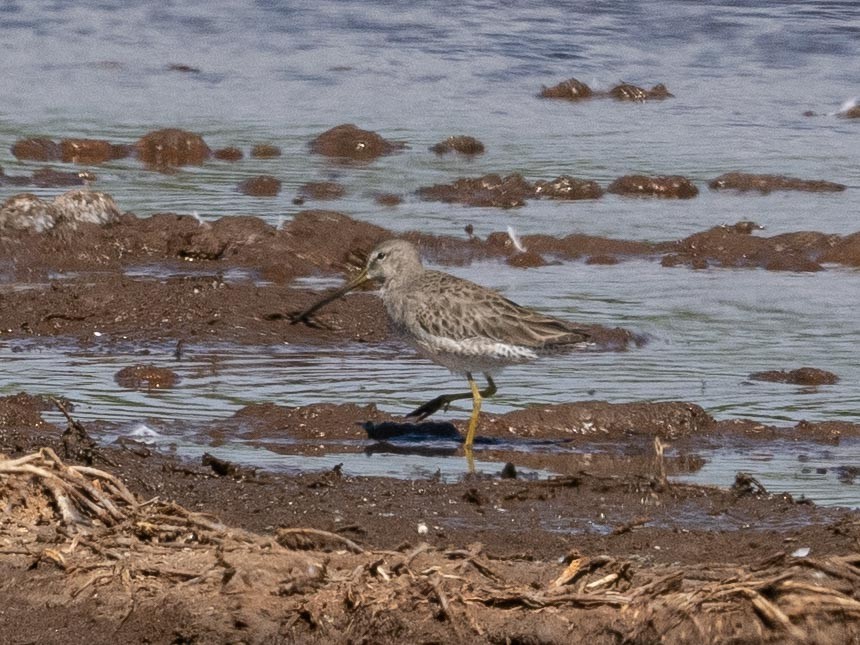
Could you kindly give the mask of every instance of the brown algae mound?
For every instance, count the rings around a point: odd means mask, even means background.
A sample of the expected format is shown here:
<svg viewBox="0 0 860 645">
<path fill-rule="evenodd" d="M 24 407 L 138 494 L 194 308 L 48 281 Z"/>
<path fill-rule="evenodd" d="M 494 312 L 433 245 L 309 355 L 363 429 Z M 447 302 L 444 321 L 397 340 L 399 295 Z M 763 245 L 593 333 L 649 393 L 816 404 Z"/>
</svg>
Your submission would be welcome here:
<svg viewBox="0 0 860 645">
<path fill-rule="evenodd" d="M 823 180 L 806 180 L 782 175 L 756 174 L 737 172 L 732 172 L 721 175 L 708 183 L 709 187 L 713 190 L 735 190 L 741 192 L 757 191 L 765 194 L 775 191 L 835 192 L 840 192 L 846 190 L 846 185 Z"/>
<path fill-rule="evenodd" d="M 144 163 L 154 167 L 166 167 L 188 165 L 200 165 L 211 156 L 211 150 L 199 134 L 175 128 L 168 128 L 147 133 L 137 141 L 136 146 L 139 159 Z"/>
<path fill-rule="evenodd" d="M 477 139 L 473 137 L 465 135 L 456 135 L 447 138 L 431 147 L 430 150 L 438 155 L 443 155 L 452 152 L 459 153 L 468 156 L 483 154 L 485 150 L 484 144 Z"/>
<path fill-rule="evenodd" d="M 115 374 L 115 381 L 124 388 L 141 390 L 168 389 L 174 387 L 179 381 L 178 375 L 171 370 L 148 364 L 143 364 L 126 367 L 120 370 Z"/>
<path fill-rule="evenodd" d="M 312 152 L 330 157 L 335 157 L 357 161 L 369 161 L 384 155 L 391 154 L 403 148 L 403 144 L 390 142 L 374 132 L 363 130 L 352 124 L 342 124 L 322 133 L 312 140 L 309 145 Z"/>
<path fill-rule="evenodd" d="M 839 381 L 839 377 L 835 374 L 831 372 L 817 368 L 809 367 L 801 367 L 790 371 L 782 370 L 775 370 L 755 372 L 748 377 L 753 380 L 775 382 L 807 386 L 811 386 L 835 384 Z"/>
<path fill-rule="evenodd" d="M 280 157 L 282 153 L 281 149 L 277 146 L 270 144 L 257 144 L 252 147 L 249 155 L 253 158 L 263 159 Z"/>
<path fill-rule="evenodd" d="M 268 175 L 259 175 L 241 181 L 237 186 L 237 191 L 243 194 L 251 196 L 258 196 L 273 197 L 279 194 L 281 187 L 281 182 L 278 178 Z"/>
<path fill-rule="evenodd" d="M 542 98 L 557 99 L 572 101 L 578 101 L 590 98 L 611 98 L 619 101 L 642 102 L 649 100 L 660 100 L 673 97 L 664 84 L 657 84 L 649 90 L 629 83 L 622 83 L 606 91 L 594 91 L 586 84 L 575 78 L 570 78 L 551 87 L 543 86 L 538 96 Z"/>
<path fill-rule="evenodd" d="M 421 199 L 429 201 L 440 201 L 448 203 L 460 203 L 467 206 L 482 207 L 514 208 L 524 206 L 527 199 L 544 198 L 564 200 L 597 199 L 604 193 L 599 185 L 593 181 L 580 179 L 565 175 L 549 181 L 528 182 L 519 172 L 504 176 L 494 173 L 475 178 L 460 178 L 449 184 L 439 184 L 421 188 L 416 192 Z"/>
<path fill-rule="evenodd" d="M 607 192 L 633 196 L 651 196 L 674 199 L 687 199 L 695 197 L 699 191 L 689 178 L 677 175 L 662 176 L 628 175 L 615 180 L 607 187 Z"/>
<path fill-rule="evenodd" d="M 333 200 L 341 198 L 346 194 L 346 190 L 344 186 L 336 182 L 328 181 L 323 181 L 319 182 L 309 182 L 299 187 L 298 193 L 300 197 L 308 199 L 321 200 Z"/>
</svg>

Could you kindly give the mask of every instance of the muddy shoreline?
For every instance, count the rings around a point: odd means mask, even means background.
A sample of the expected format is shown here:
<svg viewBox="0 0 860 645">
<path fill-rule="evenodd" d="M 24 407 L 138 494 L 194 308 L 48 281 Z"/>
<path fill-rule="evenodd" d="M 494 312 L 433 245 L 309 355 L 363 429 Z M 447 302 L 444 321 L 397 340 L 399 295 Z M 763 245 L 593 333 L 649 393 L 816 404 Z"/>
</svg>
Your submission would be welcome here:
<svg viewBox="0 0 860 645">
<path fill-rule="evenodd" d="M 778 427 L 743 419 L 717 420 L 693 402 L 611 404 L 598 401 L 574 401 L 483 417 L 475 453 L 496 468 L 450 481 L 435 475 L 410 480 L 351 476 L 338 467 L 293 476 L 244 466 L 210 456 L 191 462 L 130 439 L 100 444 L 109 422 L 75 422 L 74 402 L 22 394 L 0 398 L 0 501 L 6 510 L 0 529 L 0 604 L 12 608 L 0 616 L 0 628 L 14 642 L 77 642 L 81 633 L 111 634 L 100 642 L 278 642 L 569 642 L 572 633 L 601 642 L 688 642 L 689 638 L 835 642 L 858 638 L 860 513 L 821 507 L 766 488 L 742 473 L 731 490 L 681 484 L 672 477 L 700 469 L 702 447 L 730 440 L 815 442 L 825 446 L 860 437 L 860 424 L 833 421 Z M 141 219 L 127 212 L 102 225 L 83 223 L 42 232 L 4 230 L 0 238 L 5 288 L 0 295 L 0 329 L 5 342 L 70 343 L 159 343 L 181 357 L 183 343 L 219 341 L 248 345 L 303 343 L 325 348 L 344 341 L 389 343 L 382 307 L 374 295 L 360 292 L 321 311 L 312 325 L 290 325 L 290 315 L 318 300 L 320 292 L 296 286 L 296 278 L 349 275 L 369 248 L 392 233 L 333 211 L 304 211 L 279 230 L 254 217 L 226 217 L 211 223 L 169 213 Z M 406 234 L 436 263 L 452 265 L 488 260 L 529 267 L 560 259 L 608 264 L 643 257 L 668 266 L 761 267 L 774 270 L 822 270 L 831 263 L 858 266 L 858 237 L 799 232 L 770 238 L 755 235 L 752 225 L 718 227 L 681 240 L 653 243 L 582 236 L 527 236 L 528 263 L 503 232 L 481 238 Z M 207 447 L 232 437 L 285 454 L 334 457 L 371 450 L 391 455 L 432 453 L 459 456 L 465 420 L 417 425 L 368 405 L 283 406 L 257 403 L 212 423 L 198 435 Z M 649 340 L 629 329 L 590 326 L 597 352 L 633 350 Z M 143 364 L 116 374 L 118 387 L 171 388 L 174 375 Z M 48 423 L 42 415 L 60 404 L 69 416 L 67 425 Z M 541 451 L 517 451 L 516 442 L 546 442 Z"/>
<path fill-rule="evenodd" d="M 629 437 L 627 449 L 568 460 L 569 474 L 541 480 L 513 476 L 504 461 L 517 455 L 494 454 L 500 474 L 467 477 L 447 484 L 436 477 L 408 481 L 347 476 L 338 469 L 294 476 L 231 467 L 215 459 L 192 464 L 133 442 L 102 447 L 89 439 L 86 427 L 71 418 L 66 428 L 41 420 L 41 409 L 50 404 L 32 397 L 2 400 L 0 451 L 11 461 L 0 462 L 6 511 L 0 531 L 2 626 L 10 641 L 75 642 L 85 623 L 115 640 L 258 641 L 275 637 L 302 642 L 400 642 L 456 634 L 455 642 L 495 642 L 524 637 L 524 630 L 538 630 L 544 642 L 565 642 L 572 628 L 599 641 L 648 639 L 656 625 L 663 625 L 667 642 L 684 642 L 696 633 L 711 638 L 835 641 L 856 638 L 858 622 L 840 619 L 843 611 L 855 612 L 860 516 L 856 511 L 824 509 L 784 494 L 770 494 L 752 479 L 741 476 L 731 490 L 672 483 L 666 476 L 696 464 L 659 458 L 650 442 L 620 427 L 608 432 Z M 66 522 L 55 486 L 29 474 L 10 473 L 3 465 L 51 449 L 66 466 L 82 465 L 118 477 L 138 502 L 114 501 L 121 518 L 80 511 L 80 522 Z M 264 432 L 290 432 L 284 416 L 313 421 L 305 430 L 332 438 L 342 432 L 344 417 L 367 416 L 367 409 L 294 409 L 244 412 L 267 420 L 256 425 Z M 677 422 L 680 405 L 658 413 L 656 436 L 680 438 L 712 424 Z M 730 591 L 717 613 L 711 605 L 695 621 L 682 609 L 684 603 L 721 589 Z M 789 614 L 785 623 L 772 623 L 745 589 L 730 592 L 739 580 L 753 589 L 769 589 L 766 608 Z M 798 608 L 796 595 L 812 574 L 817 595 Z M 512 413 L 504 425 L 527 432 L 526 414 Z M 386 621 L 367 615 L 362 601 L 386 612 Z M 840 605 L 818 606 L 821 593 Z M 54 461 L 39 466 L 54 473 L 62 472 Z M 53 608 L 48 620 L 38 608 L 46 603 Z"/>
<path fill-rule="evenodd" d="M 359 294 L 325 308 L 316 327 L 289 325 L 289 315 L 310 305 L 320 294 L 294 286 L 296 277 L 348 274 L 375 243 L 392 236 L 392 232 L 333 211 L 304 211 L 279 230 L 254 217 L 225 217 L 208 224 L 189 216 L 161 214 L 141 219 L 129 213 L 104 226 L 84 223 L 73 229 L 37 233 L 5 230 L 0 237 L 0 271 L 12 288 L 0 292 L 0 331 L 5 338 L 60 336 L 86 341 L 95 333 L 122 339 L 222 340 L 249 344 L 273 342 L 316 342 L 337 337 L 372 343 L 386 337 L 381 305 L 374 296 Z M 650 258 L 666 266 L 757 268 L 792 271 L 820 271 L 831 265 L 860 266 L 860 233 L 844 236 L 811 232 L 788 233 L 767 238 L 751 234 L 754 226 L 721 226 L 675 241 L 648 243 L 573 234 L 560 238 L 543 235 L 524 236 L 528 254 L 520 253 L 505 233 L 493 233 L 484 240 L 464 234 L 463 238 L 407 233 L 402 236 L 418 244 L 430 261 L 460 265 L 482 260 L 504 261 L 516 266 L 538 266 L 554 260 L 579 260 L 594 264 L 614 264 L 628 258 Z M 629 330 L 591 328 L 599 344 L 620 348 L 638 341 Z"/>
</svg>

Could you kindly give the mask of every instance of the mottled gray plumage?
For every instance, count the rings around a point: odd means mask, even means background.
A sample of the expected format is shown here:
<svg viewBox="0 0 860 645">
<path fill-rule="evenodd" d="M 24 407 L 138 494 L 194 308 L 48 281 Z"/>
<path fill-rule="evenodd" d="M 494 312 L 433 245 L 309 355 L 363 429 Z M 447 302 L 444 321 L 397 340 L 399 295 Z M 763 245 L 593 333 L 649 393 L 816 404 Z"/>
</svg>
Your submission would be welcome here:
<svg viewBox="0 0 860 645">
<path fill-rule="evenodd" d="M 367 278 L 382 280 L 381 296 L 395 329 L 404 337 L 415 345 L 422 354 L 456 372 L 466 373 L 475 371 L 494 372 L 507 365 L 533 360 L 542 354 L 570 349 L 587 341 L 588 333 L 570 323 L 518 305 L 492 290 L 449 274 L 425 269 L 414 246 L 404 240 L 389 240 L 378 245 L 370 254 L 367 265 Z"/>
</svg>

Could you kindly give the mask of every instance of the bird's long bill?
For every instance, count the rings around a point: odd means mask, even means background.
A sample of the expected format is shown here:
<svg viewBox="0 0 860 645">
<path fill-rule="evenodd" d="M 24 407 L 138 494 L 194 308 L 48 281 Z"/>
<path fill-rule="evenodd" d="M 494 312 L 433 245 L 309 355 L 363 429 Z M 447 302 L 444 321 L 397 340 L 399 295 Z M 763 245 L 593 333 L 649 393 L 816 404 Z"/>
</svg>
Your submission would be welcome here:
<svg viewBox="0 0 860 645">
<path fill-rule="evenodd" d="M 367 273 L 366 267 L 352 280 L 316 303 L 306 310 L 293 316 L 291 320 L 291 325 L 300 322 L 308 323 L 311 316 L 317 311 L 326 305 L 340 298 L 349 292 L 360 286 L 369 280 Z"/>
</svg>

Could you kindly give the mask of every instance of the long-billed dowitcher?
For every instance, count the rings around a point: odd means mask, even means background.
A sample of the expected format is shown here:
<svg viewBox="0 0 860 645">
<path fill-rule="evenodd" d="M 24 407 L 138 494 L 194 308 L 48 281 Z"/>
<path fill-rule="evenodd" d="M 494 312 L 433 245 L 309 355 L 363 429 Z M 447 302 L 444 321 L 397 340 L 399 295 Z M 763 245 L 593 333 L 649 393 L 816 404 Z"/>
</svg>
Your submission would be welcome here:
<svg viewBox="0 0 860 645">
<path fill-rule="evenodd" d="M 419 407 L 407 416 L 421 420 L 457 400 L 472 398 L 473 406 L 464 446 L 469 455 L 474 440 L 482 399 L 494 395 L 497 390 L 492 375 L 506 366 L 531 361 L 543 354 L 558 352 L 584 345 L 589 338 L 588 332 L 571 323 L 518 305 L 492 290 L 446 273 L 425 269 L 415 246 L 404 240 L 393 239 L 380 243 L 371 252 L 363 269 L 355 278 L 305 311 L 292 317 L 292 323 L 308 322 L 312 314 L 322 307 L 368 281 L 381 281 L 381 297 L 395 329 L 424 356 L 456 373 L 466 375 L 471 392 L 441 395 Z M 487 387 L 481 391 L 472 376 L 480 370 L 487 380 Z"/>
</svg>

